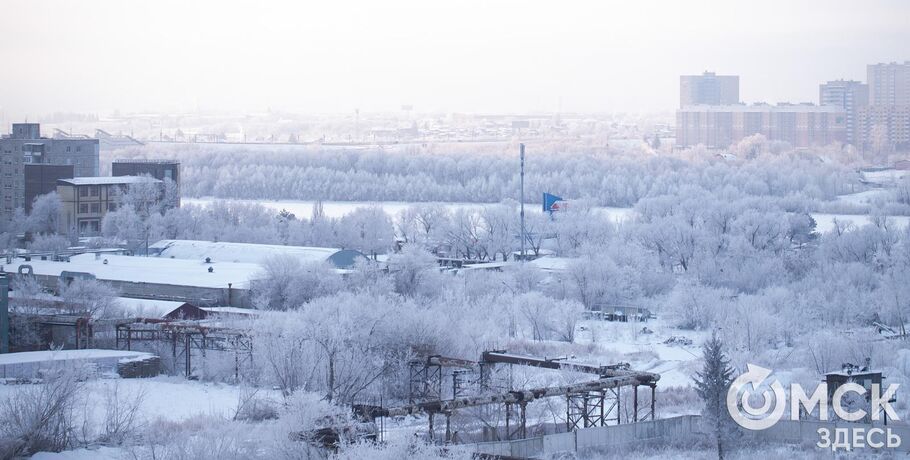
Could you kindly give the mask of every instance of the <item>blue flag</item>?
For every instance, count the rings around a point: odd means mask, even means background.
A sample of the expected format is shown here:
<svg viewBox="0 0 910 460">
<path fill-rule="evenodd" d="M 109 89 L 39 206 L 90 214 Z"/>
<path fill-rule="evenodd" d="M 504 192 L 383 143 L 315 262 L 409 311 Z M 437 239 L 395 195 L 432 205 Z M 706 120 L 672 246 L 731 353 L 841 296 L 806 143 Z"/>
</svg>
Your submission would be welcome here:
<svg viewBox="0 0 910 460">
<path fill-rule="evenodd" d="M 545 192 L 543 194 L 543 211 L 551 213 L 561 210 L 561 205 L 565 200 L 558 196 Z"/>
</svg>

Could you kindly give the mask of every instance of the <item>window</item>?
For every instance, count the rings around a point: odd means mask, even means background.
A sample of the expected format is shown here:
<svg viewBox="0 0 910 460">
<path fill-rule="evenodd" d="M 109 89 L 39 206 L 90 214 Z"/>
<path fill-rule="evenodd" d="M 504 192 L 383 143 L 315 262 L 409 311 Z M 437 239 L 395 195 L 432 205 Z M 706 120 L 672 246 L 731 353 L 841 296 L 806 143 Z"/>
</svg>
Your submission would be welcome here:
<svg viewBox="0 0 910 460">
<path fill-rule="evenodd" d="M 77 146 L 76 148 L 76 152 L 81 152 L 82 148 L 81 150 L 81 146 Z"/>
<path fill-rule="evenodd" d="M 91 203 L 91 212 L 94 213 L 99 213 L 101 209 L 100 204 L 101 203 Z"/>
<path fill-rule="evenodd" d="M 66 148 L 66 152 L 69 153 L 71 152 L 71 146 L 67 146 Z"/>
<path fill-rule="evenodd" d="M 89 192 L 90 196 L 94 197 L 99 196 L 99 187 L 97 186 L 93 186 L 89 187 Z"/>
<path fill-rule="evenodd" d="M 116 211 L 117 207 L 117 204 L 115 203 L 108 203 L 108 211 L 111 212 Z"/>
<path fill-rule="evenodd" d="M 86 214 L 90 211 L 89 210 L 88 204 L 84 203 L 83 203 L 79 205 L 79 213 L 82 214 Z"/>
<path fill-rule="evenodd" d="M 86 187 L 79 187 L 79 197 L 87 197 L 88 195 L 88 188 Z"/>
</svg>

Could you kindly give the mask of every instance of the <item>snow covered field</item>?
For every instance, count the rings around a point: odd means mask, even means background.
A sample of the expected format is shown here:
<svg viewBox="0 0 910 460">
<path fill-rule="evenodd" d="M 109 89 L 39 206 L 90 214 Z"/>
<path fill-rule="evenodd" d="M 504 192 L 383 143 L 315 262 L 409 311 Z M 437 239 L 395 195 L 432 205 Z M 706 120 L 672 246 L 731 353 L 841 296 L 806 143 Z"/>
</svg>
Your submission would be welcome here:
<svg viewBox="0 0 910 460">
<path fill-rule="evenodd" d="M 298 216 L 311 217 L 314 201 L 278 200 L 252 200 L 201 198 L 183 198 L 182 203 L 200 206 L 208 206 L 217 201 L 259 204 L 276 211 L 285 209 Z M 391 216 L 395 216 L 403 210 L 421 203 L 396 202 L 357 202 L 325 201 L 322 206 L 327 217 L 340 218 L 362 207 L 378 206 Z M 851 223 L 856 226 L 861 226 L 872 223 L 868 215 L 811 213 L 812 217 L 817 221 L 817 231 L 824 233 L 834 229 L 834 220 Z M 603 207 L 596 208 L 607 214 L 613 222 L 618 223 L 626 222 L 634 218 L 635 210 L 631 208 Z M 869 191 L 858 194 L 842 196 L 838 199 L 851 203 L 867 203 L 875 197 L 880 196 L 880 191 Z M 451 212 L 461 209 L 480 209 L 485 205 L 474 203 L 440 203 Z M 891 218 L 898 227 L 905 228 L 910 222 L 910 216 L 892 216 Z M 526 205 L 526 212 L 541 212 L 537 206 Z"/>
<path fill-rule="evenodd" d="M 101 420 L 105 408 L 103 404 L 107 395 L 116 390 L 121 400 L 132 400 L 141 395 L 140 412 L 143 424 L 158 421 L 180 422 L 202 415 L 231 419 L 246 388 L 242 386 L 193 381 L 180 377 L 159 376 L 154 378 L 137 379 L 105 378 L 92 379 L 86 382 L 87 390 L 81 409 L 95 420 Z M 13 397 L 23 385 L 0 384 L 0 400 Z M 279 393 L 269 390 L 260 390 L 263 397 L 280 398 Z"/>
<path fill-rule="evenodd" d="M 486 204 L 480 203 L 450 202 L 440 203 L 392 202 L 387 201 L 379 202 L 357 201 L 323 201 L 323 211 L 327 217 L 340 218 L 359 208 L 378 206 L 391 216 L 395 216 L 403 210 L 413 206 L 427 204 L 440 204 L 451 212 L 464 209 L 471 210 L 479 210 Z M 208 206 L 217 201 L 253 204 L 258 204 L 277 211 L 284 209 L 298 216 L 311 218 L 315 201 L 281 200 L 259 200 L 225 199 L 207 197 L 205 198 L 182 198 L 181 203 L 202 206 Z M 635 211 L 630 208 L 601 207 L 597 209 L 609 215 L 614 222 L 621 223 L 632 217 Z M 526 213 L 537 213 L 542 212 L 538 206 L 526 204 Z"/>
</svg>

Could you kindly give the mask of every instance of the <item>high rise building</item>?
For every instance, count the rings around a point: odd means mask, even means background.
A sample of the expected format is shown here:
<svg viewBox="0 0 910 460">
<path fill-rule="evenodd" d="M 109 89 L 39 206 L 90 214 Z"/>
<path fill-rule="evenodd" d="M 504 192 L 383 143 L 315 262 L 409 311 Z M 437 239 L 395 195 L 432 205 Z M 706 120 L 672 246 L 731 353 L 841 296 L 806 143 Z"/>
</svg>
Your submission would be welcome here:
<svg viewBox="0 0 910 460">
<path fill-rule="evenodd" d="M 693 105 L 726 105 L 739 103 L 739 76 L 731 76 L 717 75 L 712 72 L 705 72 L 701 75 L 688 75 L 680 76 L 680 107 L 682 108 Z"/>
<path fill-rule="evenodd" d="M 846 138 L 846 113 L 843 108 L 832 106 L 818 106 L 810 104 L 781 104 L 774 106 L 765 104 L 741 105 L 720 106 L 702 105 L 685 107 L 677 111 L 677 122 L 676 147 L 688 147 L 701 144 L 709 148 L 725 148 L 751 135 L 762 134 L 769 140 L 787 142 L 796 147 L 808 147 L 818 145 L 827 145 L 833 142 L 844 142 Z"/>
<path fill-rule="evenodd" d="M 859 110 L 857 119 L 856 136 L 856 147 L 866 151 L 910 150 L 910 105 L 872 105 Z"/>
<path fill-rule="evenodd" d="M 869 86 L 869 104 L 879 106 L 891 106 L 910 105 L 910 60 L 903 63 L 884 63 L 867 65 L 867 78 Z"/>
<path fill-rule="evenodd" d="M 855 134 L 856 122 L 859 110 L 868 105 L 869 99 L 869 87 L 861 82 L 852 80 L 835 80 L 820 85 L 819 96 L 819 105 L 825 106 L 828 105 L 839 107 L 844 109 L 846 113 L 846 142 L 850 144 L 855 144 Z"/>
<path fill-rule="evenodd" d="M 17 208 L 25 208 L 25 164 L 72 165 L 74 176 L 97 176 L 99 172 L 99 140 L 86 138 L 72 139 L 57 139 L 42 137 L 40 131 L 40 125 L 36 123 L 14 123 L 10 134 L 0 137 L 0 222 L 9 222 Z"/>
</svg>

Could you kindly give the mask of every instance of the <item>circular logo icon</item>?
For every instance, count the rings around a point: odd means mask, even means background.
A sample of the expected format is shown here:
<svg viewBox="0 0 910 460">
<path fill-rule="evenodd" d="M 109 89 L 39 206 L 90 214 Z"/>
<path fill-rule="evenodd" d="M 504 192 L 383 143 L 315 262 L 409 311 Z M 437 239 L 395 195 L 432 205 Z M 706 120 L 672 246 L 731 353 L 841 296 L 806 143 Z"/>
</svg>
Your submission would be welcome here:
<svg viewBox="0 0 910 460">
<path fill-rule="evenodd" d="M 752 364 L 747 364 L 747 371 L 735 379 L 729 388 L 726 400 L 727 409 L 734 421 L 743 428 L 757 431 L 769 428 L 775 424 L 782 418 L 786 403 L 786 395 L 782 384 L 776 379 L 765 389 L 759 393 L 764 401 L 760 407 L 752 407 L 751 402 L 751 397 L 769 377 L 772 371 Z"/>
</svg>

